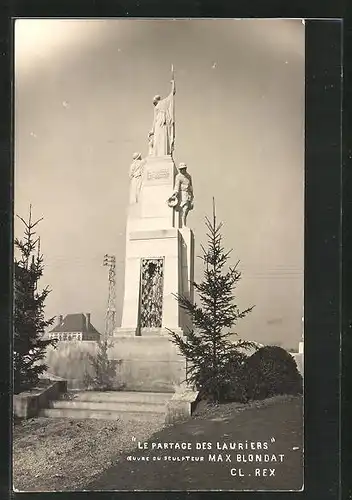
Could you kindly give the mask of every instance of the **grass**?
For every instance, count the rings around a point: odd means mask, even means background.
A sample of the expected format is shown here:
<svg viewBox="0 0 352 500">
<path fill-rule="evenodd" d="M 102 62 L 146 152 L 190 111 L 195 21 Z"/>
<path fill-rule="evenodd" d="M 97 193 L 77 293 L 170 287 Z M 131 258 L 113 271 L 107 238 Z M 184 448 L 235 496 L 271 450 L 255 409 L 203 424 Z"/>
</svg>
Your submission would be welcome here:
<svg viewBox="0 0 352 500">
<path fill-rule="evenodd" d="M 27 420 L 17 421 L 14 426 L 13 437 L 13 484 L 15 489 L 19 491 L 48 491 L 75 490 L 84 488 L 86 484 L 112 465 L 118 456 L 127 450 L 134 448 L 131 438 L 134 434 L 138 440 L 148 439 L 152 434 L 160 429 L 160 425 L 153 422 L 143 422 L 143 426 L 138 423 L 129 421 L 77 420 L 39 417 Z"/>
</svg>

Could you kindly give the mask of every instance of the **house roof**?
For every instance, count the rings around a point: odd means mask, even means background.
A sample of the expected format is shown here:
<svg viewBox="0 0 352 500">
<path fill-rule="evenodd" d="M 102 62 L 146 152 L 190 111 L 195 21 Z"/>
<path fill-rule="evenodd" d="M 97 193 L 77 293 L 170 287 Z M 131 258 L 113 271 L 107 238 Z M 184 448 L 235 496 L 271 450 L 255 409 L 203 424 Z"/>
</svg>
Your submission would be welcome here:
<svg viewBox="0 0 352 500">
<path fill-rule="evenodd" d="M 75 332 L 90 333 L 94 333 L 100 335 L 93 325 L 89 322 L 87 329 L 87 321 L 86 316 L 82 313 L 77 313 L 73 314 L 69 314 L 65 316 L 63 320 L 60 324 L 55 326 L 50 332 Z"/>
</svg>

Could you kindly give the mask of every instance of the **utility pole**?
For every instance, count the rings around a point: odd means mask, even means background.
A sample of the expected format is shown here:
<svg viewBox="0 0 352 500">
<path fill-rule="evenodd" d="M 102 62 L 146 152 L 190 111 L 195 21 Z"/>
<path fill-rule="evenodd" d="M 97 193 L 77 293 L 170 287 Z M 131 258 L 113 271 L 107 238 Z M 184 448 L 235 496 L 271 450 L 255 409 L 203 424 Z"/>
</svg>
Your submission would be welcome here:
<svg viewBox="0 0 352 500">
<path fill-rule="evenodd" d="M 103 261 L 103 266 L 109 266 L 109 279 L 108 300 L 106 313 L 105 330 L 105 338 L 112 336 L 116 325 L 116 308 L 115 304 L 116 300 L 116 257 L 106 254 L 105 253 Z"/>
</svg>

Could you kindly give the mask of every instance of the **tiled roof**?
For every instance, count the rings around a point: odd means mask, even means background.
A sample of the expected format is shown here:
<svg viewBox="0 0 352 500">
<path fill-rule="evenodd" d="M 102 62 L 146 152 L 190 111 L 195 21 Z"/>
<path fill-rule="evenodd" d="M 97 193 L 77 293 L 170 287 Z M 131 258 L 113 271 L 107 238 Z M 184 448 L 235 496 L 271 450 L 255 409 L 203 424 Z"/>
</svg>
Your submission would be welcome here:
<svg viewBox="0 0 352 500">
<path fill-rule="evenodd" d="M 91 333 L 95 333 L 99 335 L 99 333 L 89 321 L 88 330 L 87 327 L 87 321 L 86 316 L 82 313 L 78 313 L 74 314 L 69 314 L 65 316 L 63 320 L 60 324 L 55 326 L 50 332 L 76 332 Z"/>
</svg>

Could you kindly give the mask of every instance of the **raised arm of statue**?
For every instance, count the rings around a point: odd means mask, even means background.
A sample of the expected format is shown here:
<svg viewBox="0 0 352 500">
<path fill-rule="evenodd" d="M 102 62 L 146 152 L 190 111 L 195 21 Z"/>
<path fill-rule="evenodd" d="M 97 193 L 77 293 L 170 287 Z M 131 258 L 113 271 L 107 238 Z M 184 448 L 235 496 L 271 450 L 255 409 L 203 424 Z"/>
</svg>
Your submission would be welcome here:
<svg viewBox="0 0 352 500">
<path fill-rule="evenodd" d="M 172 63 L 171 68 L 171 94 L 174 95 L 175 95 L 176 91 L 175 82 L 174 71 L 174 67 Z"/>
<path fill-rule="evenodd" d="M 159 109 L 161 109 L 169 112 L 173 112 L 174 100 L 174 96 L 176 92 L 175 86 L 175 82 L 173 80 L 172 83 L 172 87 L 170 93 L 164 98 L 160 100 L 159 105 Z"/>
</svg>

